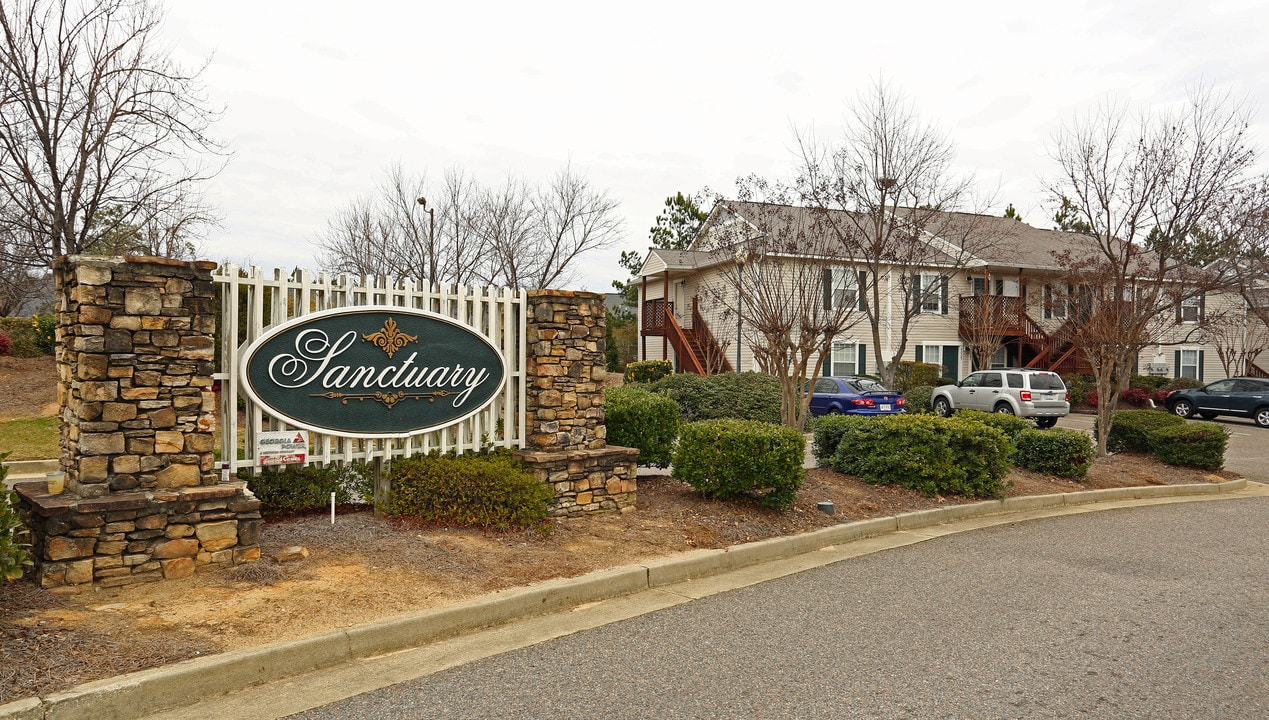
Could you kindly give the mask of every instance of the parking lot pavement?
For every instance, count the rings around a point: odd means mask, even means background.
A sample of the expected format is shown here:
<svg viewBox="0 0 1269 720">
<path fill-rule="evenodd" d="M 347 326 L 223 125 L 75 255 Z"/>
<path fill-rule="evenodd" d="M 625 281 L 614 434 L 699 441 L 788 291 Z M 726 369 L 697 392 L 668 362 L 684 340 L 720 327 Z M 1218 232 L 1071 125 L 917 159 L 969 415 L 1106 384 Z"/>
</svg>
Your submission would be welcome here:
<svg viewBox="0 0 1269 720">
<path fill-rule="evenodd" d="M 1225 469 L 1237 473 L 1250 480 L 1269 483 L 1269 429 L 1259 428 L 1250 420 L 1223 417 L 1212 420 L 1191 419 L 1190 423 L 1217 423 L 1230 431 L 1229 443 L 1227 447 Z M 1090 414 L 1074 413 L 1059 420 L 1058 427 L 1085 431 L 1091 434 L 1096 416 Z"/>
</svg>

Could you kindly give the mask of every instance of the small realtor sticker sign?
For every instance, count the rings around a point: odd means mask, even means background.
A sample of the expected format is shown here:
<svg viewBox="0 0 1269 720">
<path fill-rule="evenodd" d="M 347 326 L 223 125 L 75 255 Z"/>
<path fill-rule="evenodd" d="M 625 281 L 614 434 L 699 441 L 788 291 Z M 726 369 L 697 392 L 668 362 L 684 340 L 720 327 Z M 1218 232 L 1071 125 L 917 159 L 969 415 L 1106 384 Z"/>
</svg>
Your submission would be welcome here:
<svg viewBox="0 0 1269 720">
<path fill-rule="evenodd" d="M 259 434 L 257 440 L 257 456 L 261 465 L 304 464 L 306 460 L 309 441 L 308 431 L 291 430 L 289 431 L 266 431 Z"/>
</svg>

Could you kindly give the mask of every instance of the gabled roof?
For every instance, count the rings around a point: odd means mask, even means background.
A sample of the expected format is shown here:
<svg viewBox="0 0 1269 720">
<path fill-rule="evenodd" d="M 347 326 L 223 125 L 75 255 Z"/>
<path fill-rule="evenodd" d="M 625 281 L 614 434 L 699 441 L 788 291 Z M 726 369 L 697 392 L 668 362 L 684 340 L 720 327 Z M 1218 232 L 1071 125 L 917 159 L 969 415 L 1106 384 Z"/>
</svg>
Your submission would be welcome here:
<svg viewBox="0 0 1269 720">
<path fill-rule="evenodd" d="M 689 250 L 675 250 L 659 248 L 650 248 L 649 252 L 640 271 L 640 275 L 650 275 L 662 272 L 666 270 L 692 270 L 714 264 L 720 260 L 712 253 Z"/>
<path fill-rule="evenodd" d="M 971 267 L 1004 267 L 1051 270 L 1063 270 L 1056 256 L 1066 250 L 1076 255 L 1086 255 L 1099 249 L 1095 239 L 1085 234 L 1035 228 L 1016 219 L 970 213 L 940 212 L 934 225 L 942 232 L 931 234 L 930 241 L 935 251 L 931 256 L 932 264 L 954 263 L 952 255 L 961 246 L 956 239 L 976 232 L 995 239 L 976 251 L 967 265 Z M 699 252 L 718 249 L 710 246 L 712 228 L 730 215 L 754 229 L 755 233 L 792 233 L 798 228 L 812 228 L 825 221 L 815 219 L 816 209 L 796 206 L 744 201 L 722 201 L 713 208 L 691 248 Z M 829 219 L 841 222 L 852 222 L 850 217 L 859 215 L 842 210 L 828 210 Z"/>
</svg>

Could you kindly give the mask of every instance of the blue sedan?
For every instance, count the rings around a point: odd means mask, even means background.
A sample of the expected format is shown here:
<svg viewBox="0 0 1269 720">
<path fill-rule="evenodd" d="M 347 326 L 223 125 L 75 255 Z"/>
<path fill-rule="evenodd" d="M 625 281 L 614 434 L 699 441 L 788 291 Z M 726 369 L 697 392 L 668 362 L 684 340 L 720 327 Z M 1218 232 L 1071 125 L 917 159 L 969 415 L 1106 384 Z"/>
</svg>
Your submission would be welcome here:
<svg viewBox="0 0 1269 720">
<path fill-rule="evenodd" d="M 846 377 L 821 377 L 816 381 L 809 408 L 812 415 L 817 416 L 841 414 L 858 415 L 886 415 L 904 412 L 904 399 L 901 394 L 887 389 L 870 378 L 850 376 Z"/>
</svg>

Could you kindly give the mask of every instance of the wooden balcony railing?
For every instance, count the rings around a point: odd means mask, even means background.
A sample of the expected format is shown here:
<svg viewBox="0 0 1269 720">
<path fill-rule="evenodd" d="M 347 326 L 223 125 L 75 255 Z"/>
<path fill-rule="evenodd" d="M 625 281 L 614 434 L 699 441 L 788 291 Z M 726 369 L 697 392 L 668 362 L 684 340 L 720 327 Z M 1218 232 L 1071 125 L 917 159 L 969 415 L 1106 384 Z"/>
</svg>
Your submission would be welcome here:
<svg viewBox="0 0 1269 720">
<path fill-rule="evenodd" d="M 673 318 L 674 304 L 661 299 L 644 300 L 643 307 L 641 329 L 642 334 L 646 336 L 664 336 L 667 331 L 667 318 Z"/>
</svg>

